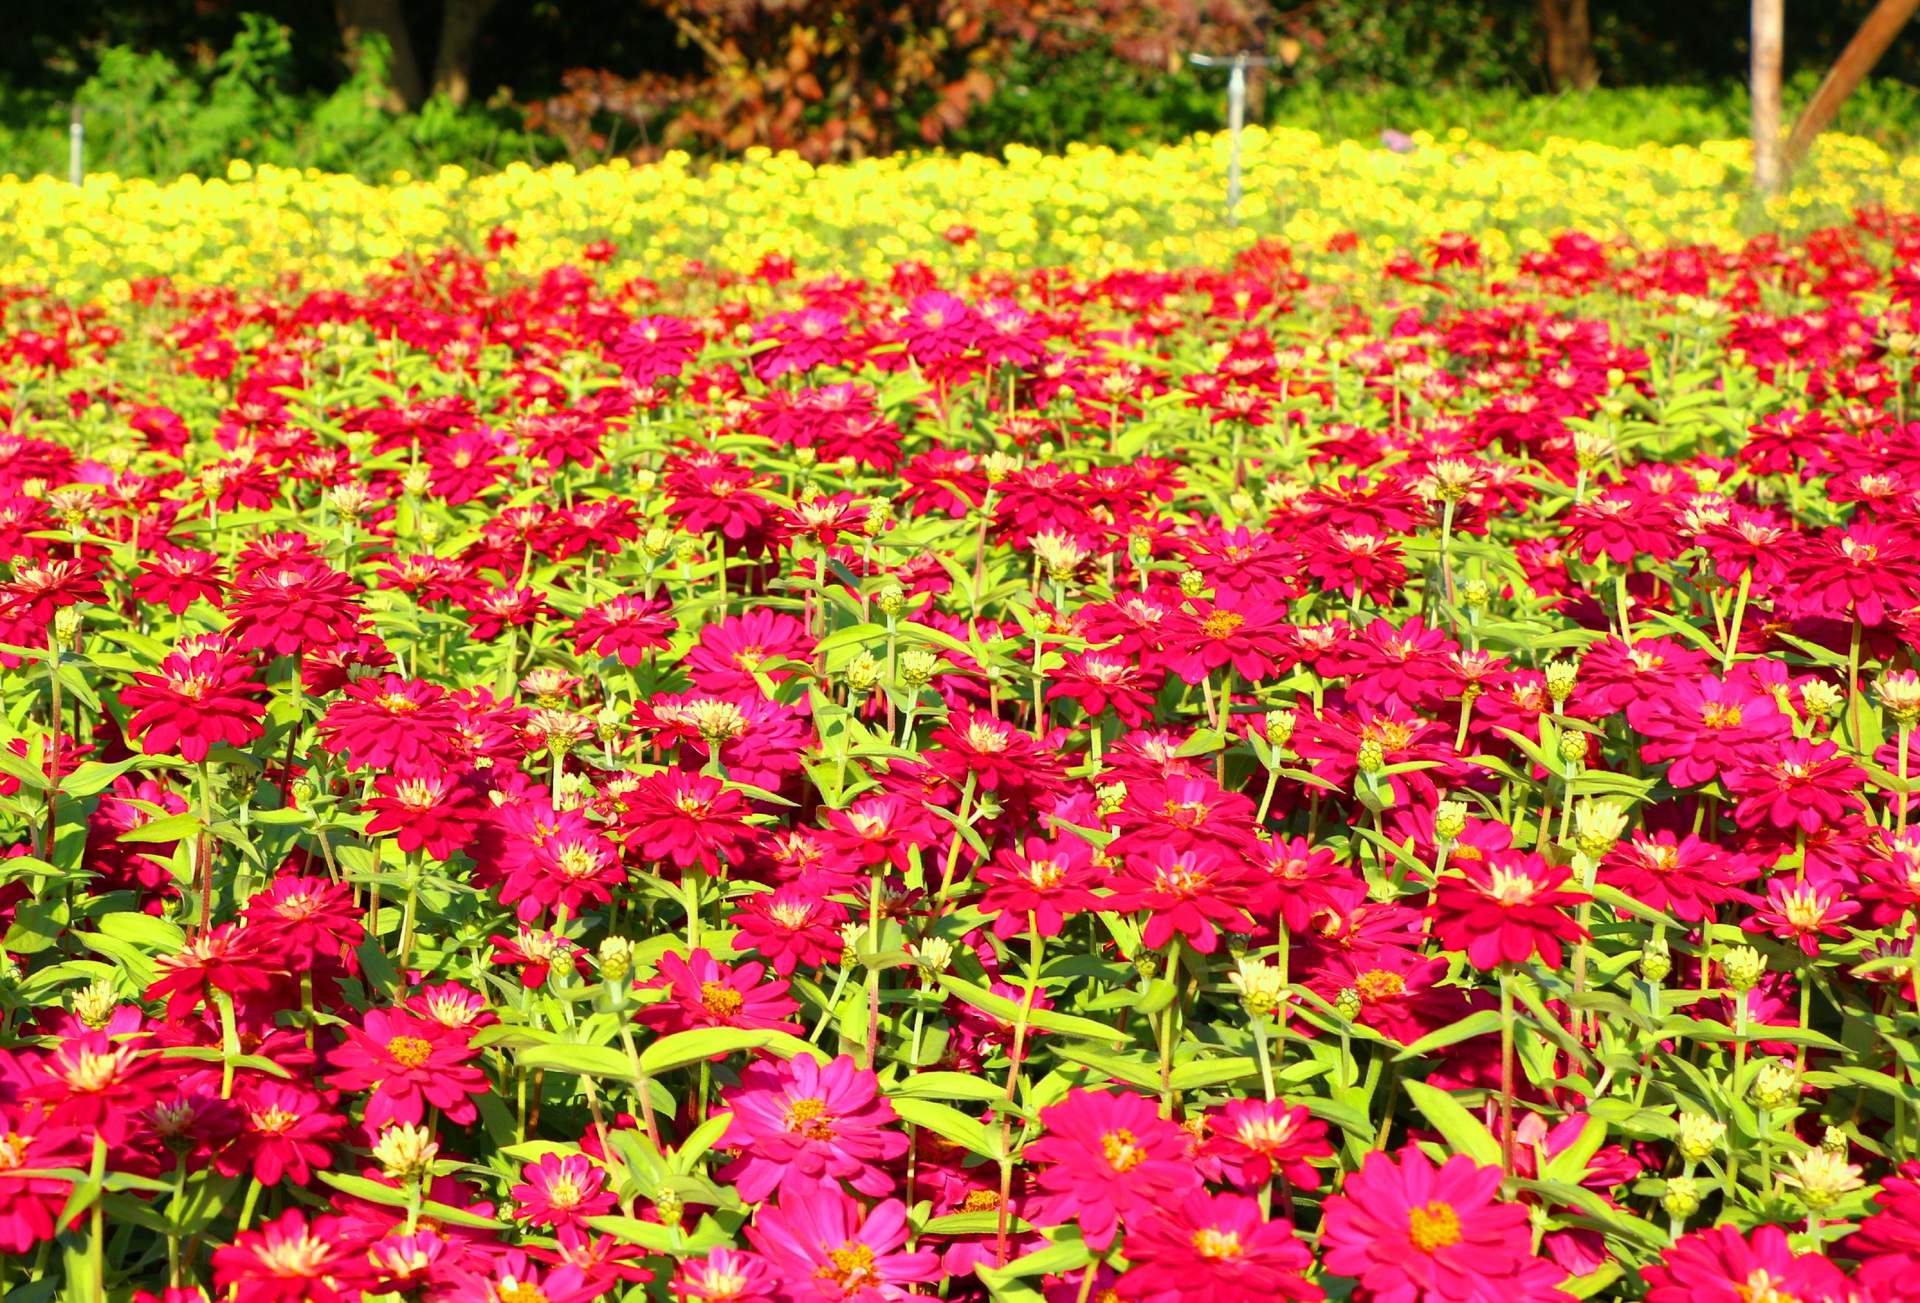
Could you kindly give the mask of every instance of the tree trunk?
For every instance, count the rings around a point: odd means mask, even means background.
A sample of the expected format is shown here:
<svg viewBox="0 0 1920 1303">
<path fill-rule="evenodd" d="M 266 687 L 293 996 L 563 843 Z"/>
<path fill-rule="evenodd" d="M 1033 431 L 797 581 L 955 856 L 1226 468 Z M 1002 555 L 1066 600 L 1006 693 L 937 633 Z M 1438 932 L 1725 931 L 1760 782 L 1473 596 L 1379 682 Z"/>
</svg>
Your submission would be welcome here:
<svg viewBox="0 0 1920 1303">
<path fill-rule="evenodd" d="M 364 36 L 375 35 L 384 38 L 388 50 L 387 79 L 393 109 L 417 109 L 424 100 L 422 79 L 399 0 L 334 0 L 336 17 L 349 61 L 357 66 Z"/>
<path fill-rule="evenodd" d="M 470 79 L 478 34 L 487 14 L 497 5 L 497 0 L 445 0 L 441 30 L 435 61 L 433 93 L 443 94 L 456 106 L 466 105 L 471 93 Z"/>
<path fill-rule="evenodd" d="M 1783 172 L 1789 174 L 1804 157 L 1818 135 L 1830 125 L 1841 106 L 1871 70 L 1920 5 L 1920 0 L 1880 0 L 1832 67 L 1797 120 L 1785 149 Z"/>
<path fill-rule="evenodd" d="M 1546 72 L 1549 88 L 1555 90 L 1570 88 L 1583 92 L 1594 89 L 1600 76 L 1593 48 L 1587 0 L 1542 0 L 1542 18 L 1546 47 Z"/>
<path fill-rule="evenodd" d="M 1782 178 L 1782 83 L 1784 0 L 1751 0 L 1751 63 L 1750 68 L 1751 128 L 1754 156 L 1753 186 L 1762 196 L 1778 193 Z"/>
</svg>

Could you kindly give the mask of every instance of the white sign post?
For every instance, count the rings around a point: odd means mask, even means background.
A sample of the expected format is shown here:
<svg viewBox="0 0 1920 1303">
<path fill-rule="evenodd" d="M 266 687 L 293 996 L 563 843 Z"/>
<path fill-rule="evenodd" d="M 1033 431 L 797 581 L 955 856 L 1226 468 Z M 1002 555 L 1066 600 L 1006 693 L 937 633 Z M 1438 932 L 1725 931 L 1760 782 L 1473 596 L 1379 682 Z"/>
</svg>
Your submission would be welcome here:
<svg viewBox="0 0 1920 1303">
<path fill-rule="evenodd" d="M 1227 200 L 1227 219 L 1230 225 L 1237 223 L 1237 207 L 1242 197 L 1241 138 L 1245 115 L 1248 67 L 1271 67 L 1273 60 L 1264 56 L 1243 52 L 1228 56 L 1189 55 L 1190 62 L 1197 66 L 1212 67 L 1224 66 L 1230 69 L 1228 92 L 1228 124 L 1231 138 Z"/>
</svg>

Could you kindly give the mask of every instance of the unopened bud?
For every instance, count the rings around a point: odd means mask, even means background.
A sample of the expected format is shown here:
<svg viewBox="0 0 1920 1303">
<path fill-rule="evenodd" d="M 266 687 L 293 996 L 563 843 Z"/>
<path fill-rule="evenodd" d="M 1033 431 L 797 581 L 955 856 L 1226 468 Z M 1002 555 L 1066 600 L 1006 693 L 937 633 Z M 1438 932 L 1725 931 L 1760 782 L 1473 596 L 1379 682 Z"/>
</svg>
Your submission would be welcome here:
<svg viewBox="0 0 1920 1303">
<path fill-rule="evenodd" d="M 1761 1065 L 1752 1087 L 1754 1102 L 1761 1108 L 1778 1109 L 1799 1098 L 1800 1088 L 1798 1073 L 1789 1061 L 1771 1060 Z"/>
<path fill-rule="evenodd" d="M 1764 955 L 1754 947 L 1738 946 L 1729 950 L 1722 958 L 1722 968 L 1730 988 L 1736 992 L 1744 994 L 1755 987 L 1766 970 L 1767 964 Z"/>
<path fill-rule="evenodd" d="M 911 649 L 900 656 L 900 680 L 903 685 L 916 691 L 926 686 L 933 676 L 939 660 L 935 654 L 924 649 Z"/>
<path fill-rule="evenodd" d="M 1123 781 L 1098 786 L 1096 792 L 1098 813 L 1104 816 L 1110 816 L 1119 810 L 1125 802 L 1127 794 L 1127 786 Z"/>
<path fill-rule="evenodd" d="M 404 1184 L 419 1181 L 429 1175 L 438 1154 L 438 1146 L 432 1131 L 425 1127 L 404 1123 L 393 1123 L 381 1132 L 372 1149 L 372 1156 L 387 1178 Z"/>
<path fill-rule="evenodd" d="M 850 690 L 857 694 L 864 695 L 873 691 L 883 677 L 884 668 L 877 659 L 863 649 L 849 664 L 845 672 L 845 680 Z"/>
<path fill-rule="evenodd" d="M 662 1187 L 654 1196 L 654 1205 L 663 1225 L 676 1226 L 681 1222 L 684 1212 L 684 1201 L 678 1193 L 670 1187 Z"/>
<path fill-rule="evenodd" d="M 1664 981 L 1672 970 L 1671 953 L 1664 936 L 1656 936 L 1649 939 L 1642 951 L 1640 969 L 1642 977 L 1649 982 L 1658 983 Z"/>
<path fill-rule="evenodd" d="M 627 938 L 611 936 L 602 940 L 597 949 L 598 970 L 602 980 L 611 986 L 617 986 L 630 976 L 634 968 L 634 943 Z"/>
<path fill-rule="evenodd" d="M 1436 836 L 1450 841 L 1458 838 L 1466 828 L 1469 808 L 1465 802 L 1453 800 L 1439 802 L 1435 810 L 1434 824 Z"/>
<path fill-rule="evenodd" d="M 1379 741 L 1372 738 L 1366 738 L 1361 741 L 1357 752 L 1356 763 L 1359 772 L 1370 775 L 1377 774 L 1385 767 L 1384 753 Z"/>
<path fill-rule="evenodd" d="M 1589 744 L 1588 735 L 1581 731 L 1569 729 L 1560 734 L 1558 748 L 1561 759 L 1569 765 L 1583 765 L 1588 754 Z"/>
<path fill-rule="evenodd" d="M 884 615 L 897 616 L 904 608 L 906 601 L 906 595 L 901 585 L 896 582 L 889 582 L 881 588 L 876 597 L 876 604 Z"/>
<path fill-rule="evenodd" d="M 1843 700 L 1843 694 L 1832 685 L 1820 680 L 1811 680 L 1801 686 L 1800 695 L 1808 718 L 1822 718 L 1830 716 L 1838 710 Z"/>
<path fill-rule="evenodd" d="M 1578 668 L 1576 663 L 1568 661 L 1557 661 L 1546 665 L 1544 672 L 1546 688 L 1557 712 L 1570 696 L 1576 683 Z"/>
<path fill-rule="evenodd" d="M 1799 1188 L 1801 1201 L 1812 1211 L 1822 1211 L 1832 1206 L 1844 1195 L 1864 1185 L 1861 1166 L 1846 1162 L 1844 1151 L 1836 1153 L 1822 1147 L 1787 1156 L 1794 1173 L 1780 1175 L 1782 1184 Z"/>
<path fill-rule="evenodd" d="M 1602 859 L 1617 843 L 1626 826 L 1627 816 L 1625 809 L 1618 802 L 1585 800 L 1574 810 L 1575 846 L 1583 854 L 1594 860 Z"/>
<path fill-rule="evenodd" d="M 1909 729 L 1920 720 L 1920 673 L 1913 670 L 1898 670 L 1883 675 L 1875 685 L 1875 692 L 1888 712 L 1902 729 Z"/>
<path fill-rule="evenodd" d="M 953 947 L 951 942 L 941 937 L 924 937 L 914 948 L 915 957 L 920 966 L 934 973 L 945 972 L 951 965 L 953 957 Z"/>
<path fill-rule="evenodd" d="M 1364 1004 L 1358 989 L 1348 987 L 1339 991 L 1334 1002 L 1334 1008 L 1341 1018 L 1350 1023 L 1356 1021 L 1364 1011 Z"/>
<path fill-rule="evenodd" d="M 1242 1004 L 1252 1015 L 1263 1016 L 1272 1012 L 1287 998 L 1287 988 L 1278 967 L 1242 957 L 1238 960 L 1236 971 L 1228 975 L 1228 981 L 1240 994 Z"/>
<path fill-rule="evenodd" d="M 410 467 L 401 475 L 401 485 L 405 494 L 415 498 L 424 498 L 431 488 L 431 469 L 424 465 L 415 465 Z"/>
<path fill-rule="evenodd" d="M 1483 580 L 1473 579 L 1465 582 L 1459 589 L 1462 606 L 1476 610 L 1484 609 L 1490 602 L 1491 594 L 1489 586 Z"/>
<path fill-rule="evenodd" d="M 1276 748 L 1284 747 L 1288 745 L 1297 725 L 1297 714 L 1291 709 L 1266 711 L 1264 720 L 1269 744 Z"/>
<path fill-rule="evenodd" d="M 647 530 L 642 540 L 642 548 L 651 557 L 657 560 L 675 548 L 674 531 L 665 525 L 654 525 Z"/>
<path fill-rule="evenodd" d="M 104 1030 L 111 1020 L 117 1004 L 117 1000 L 110 982 L 105 979 L 98 979 L 73 994 L 72 1006 L 75 1016 L 90 1029 L 96 1031 Z"/>
<path fill-rule="evenodd" d="M 1690 1217 L 1699 1210 L 1702 1201 L 1699 1185 L 1694 1179 L 1682 1176 L 1676 1176 L 1668 1179 L 1661 1202 L 1663 1208 L 1670 1217 L 1683 1221 Z"/>
<path fill-rule="evenodd" d="M 1194 598 L 1205 592 L 1208 586 L 1204 574 L 1196 569 L 1188 569 L 1179 576 L 1179 588 L 1184 596 Z"/>
<path fill-rule="evenodd" d="M 1682 1112 L 1678 1120 L 1678 1149 L 1685 1160 L 1695 1163 L 1704 1161 L 1718 1149 L 1724 1138 L 1727 1130 L 1726 1124 L 1704 1114 Z"/>
</svg>

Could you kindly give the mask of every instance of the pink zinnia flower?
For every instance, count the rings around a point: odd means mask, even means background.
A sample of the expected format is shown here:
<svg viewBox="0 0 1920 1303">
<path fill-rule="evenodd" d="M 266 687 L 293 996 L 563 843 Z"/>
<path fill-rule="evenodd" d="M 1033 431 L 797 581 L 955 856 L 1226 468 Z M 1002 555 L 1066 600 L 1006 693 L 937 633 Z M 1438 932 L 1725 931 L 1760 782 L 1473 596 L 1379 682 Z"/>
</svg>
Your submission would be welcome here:
<svg viewBox="0 0 1920 1303">
<path fill-rule="evenodd" d="M 746 1230 L 750 1242 L 785 1279 L 785 1297 L 792 1303 L 883 1303 L 908 1297 L 905 1286 L 937 1279 L 939 1256 L 931 1252 L 901 1252 L 907 1237 L 906 1208 L 898 1200 L 884 1199 L 862 1217 L 859 1205 L 845 1193 L 829 1187 L 808 1191 L 796 1190 L 776 1204 L 762 1207 Z"/>
<path fill-rule="evenodd" d="M 1769 881 L 1767 901 L 1740 925 L 1748 932 L 1766 932 L 1782 941 L 1795 941 L 1803 952 L 1810 957 L 1818 954 L 1821 937 L 1842 937 L 1848 935 L 1846 920 L 1861 909 L 1861 904 L 1843 898 L 1834 888 L 1819 886 L 1812 882 L 1793 882 L 1781 877 Z"/>
<path fill-rule="evenodd" d="M 468 1044 L 466 1036 L 400 1010 L 369 1010 L 361 1028 L 343 1027 L 345 1041 L 328 1055 L 335 1089 L 373 1092 L 365 1106 L 364 1124 L 373 1133 L 391 1122 L 420 1123 L 428 1106 L 439 1108 L 451 1123 L 467 1126 L 478 1116 L 470 1097 L 488 1093 L 487 1077 L 470 1063 L 480 1053 Z"/>
<path fill-rule="evenodd" d="M 662 955 L 658 965 L 659 975 L 640 989 L 667 991 L 669 998 L 643 1007 L 636 1016 L 663 1035 L 704 1027 L 798 1030 L 790 1020 L 800 1005 L 788 995 L 790 984 L 784 980 L 763 981 L 767 966 L 754 961 L 735 967 L 718 961 L 706 949 L 696 949 L 684 957 L 671 952 Z"/>
<path fill-rule="evenodd" d="M 1036 1216 L 1046 1225 L 1077 1223 L 1087 1244 L 1102 1251 L 1113 1243 L 1121 1221 L 1198 1187 L 1201 1177 L 1187 1157 L 1187 1134 L 1175 1124 L 1160 1117 L 1155 1103 L 1141 1095 L 1073 1090 L 1065 1101 L 1042 1110 L 1041 1121 L 1048 1133 L 1028 1146 L 1024 1156 L 1041 1165 L 1036 1178 L 1045 1195 Z"/>
<path fill-rule="evenodd" d="M 1799 1303 L 1849 1303 L 1858 1296 L 1837 1267 L 1819 1254 L 1796 1255 L 1788 1244 L 1786 1232 L 1778 1225 L 1757 1226 L 1746 1239 L 1737 1228 L 1725 1226 L 1687 1235 L 1667 1250 L 1661 1262 L 1642 1268 L 1641 1275 L 1650 1287 L 1646 1303 L 1758 1303 L 1762 1300 L 1795 1300 Z"/>
<path fill-rule="evenodd" d="M 548 1153 L 522 1167 L 522 1182 L 512 1188 L 511 1195 L 516 1205 L 515 1216 L 537 1226 L 580 1228 L 592 1217 L 605 1214 L 617 1205 L 613 1193 L 605 1188 L 606 1172 L 585 1155 Z"/>
<path fill-rule="evenodd" d="M 1537 957 L 1550 968 L 1561 964 L 1563 942 L 1579 940 L 1585 933 L 1563 909 L 1588 898 L 1582 893 L 1564 888 L 1571 876 L 1570 868 L 1550 866 L 1539 855 L 1502 851 L 1484 860 L 1456 860 L 1460 876 L 1449 874 L 1438 881 L 1429 910 L 1435 935 L 1446 949 L 1464 951 L 1473 967 L 1488 971 L 1502 963 L 1524 963 Z"/>
<path fill-rule="evenodd" d="M 318 725 L 324 748 L 346 756 L 349 769 L 397 769 L 409 773 L 435 769 L 451 763 L 454 757 L 454 739 L 459 719 L 443 688 L 390 673 L 351 681 Z"/>
<path fill-rule="evenodd" d="M 721 1171 L 721 1179 L 735 1182 L 742 1200 L 759 1203 L 778 1189 L 799 1190 L 844 1179 L 865 1195 L 880 1196 L 892 1192 L 896 1181 L 882 1166 L 905 1154 L 908 1142 L 904 1132 L 888 1129 L 896 1119 L 891 1105 L 879 1092 L 876 1074 L 857 1068 L 851 1058 L 843 1055 L 824 1066 L 804 1054 L 787 1063 L 754 1063 L 743 1071 L 740 1086 L 722 1095 L 734 1117 L 721 1145 L 740 1150 L 742 1156 Z"/>
<path fill-rule="evenodd" d="M 838 959 L 844 946 L 838 927 L 849 918 L 845 907 L 831 900 L 822 900 L 792 885 L 748 898 L 742 910 L 732 915 L 730 921 L 738 930 L 732 943 L 737 951 L 758 953 L 780 976 L 790 976 L 801 963 L 812 968 Z"/>
<path fill-rule="evenodd" d="M 1570 1297 L 1554 1287 L 1566 1278 L 1563 1269 L 1533 1256 L 1529 1213 L 1524 1206 L 1496 1202 L 1503 1173 L 1457 1153 L 1437 1170 L 1416 1147 L 1408 1146 L 1397 1160 L 1381 1151 L 1368 1154 L 1360 1171 L 1348 1177 L 1342 1192 L 1324 1202 L 1321 1242 L 1325 1270 L 1359 1280 L 1356 1296 L 1374 1303 L 1479 1303 L 1565 1303 Z"/>
<path fill-rule="evenodd" d="M 781 1279 L 771 1263 L 757 1254 L 716 1247 L 705 1259 L 694 1258 L 685 1260 L 670 1285 L 673 1294 L 684 1303 L 776 1303 L 781 1294 Z"/>
<path fill-rule="evenodd" d="M 1779 744 L 1771 754 L 1747 757 L 1742 764 L 1724 775 L 1729 792 L 1740 799 L 1733 812 L 1735 820 L 1744 829 L 1765 824 L 1782 829 L 1796 829 L 1810 834 L 1844 819 L 1849 811 L 1857 811 L 1862 805 L 1857 789 L 1866 781 L 1866 773 L 1840 752 L 1835 743 L 1793 738 Z"/>
<path fill-rule="evenodd" d="M 1207 1115 L 1208 1136 L 1203 1153 L 1220 1162 L 1228 1178 L 1236 1187 L 1249 1191 L 1266 1185 L 1276 1172 L 1297 1188 L 1316 1189 L 1321 1178 L 1309 1159 L 1332 1157 L 1326 1123 L 1310 1118 L 1305 1106 L 1290 1106 L 1283 1101 L 1234 1100 Z"/>
</svg>

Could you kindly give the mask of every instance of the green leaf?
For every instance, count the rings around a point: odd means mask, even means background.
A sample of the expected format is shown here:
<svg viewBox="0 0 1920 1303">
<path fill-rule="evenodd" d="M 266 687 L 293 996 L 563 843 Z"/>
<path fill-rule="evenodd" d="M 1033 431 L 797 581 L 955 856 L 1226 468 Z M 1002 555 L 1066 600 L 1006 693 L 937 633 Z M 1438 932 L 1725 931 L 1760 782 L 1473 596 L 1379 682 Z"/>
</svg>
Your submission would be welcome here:
<svg viewBox="0 0 1920 1303">
<path fill-rule="evenodd" d="M 596 1230 L 609 1234 L 617 1240 L 663 1254 L 671 1254 L 676 1249 L 673 1230 L 662 1224 L 621 1216 L 599 1216 L 586 1219 L 589 1225 Z"/>
<path fill-rule="evenodd" d="M 1026 1011 L 1024 1017 L 1028 1026 L 1110 1045 L 1130 1039 L 1116 1027 L 1090 1019 L 1046 1010 L 1032 1009 Z M 1013 1025 L 1022 1019 L 1021 1003 L 999 995 L 950 974 L 942 974 L 940 980 L 958 999 Z"/>
<path fill-rule="evenodd" d="M 1470 1014 L 1466 1017 L 1426 1035 L 1395 1055 L 1394 1062 L 1401 1062 L 1424 1057 L 1435 1050 L 1453 1045 L 1469 1039 L 1499 1031 L 1500 1015 L 1497 1010 L 1483 1009 Z"/>
<path fill-rule="evenodd" d="M 1004 1088 L 989 1080 L 963 1073 L 944 1071 L 916 1073 L 887 1088 L 888 1097 L 896 1100 L 904 1098 L 942 1098 L 981 1101 L 998 1101 L 1004 1098 Z"/>
<path fill-rule="evenodd" d="M 924 1099 L 897 1099 L 892 1101 L 895 1112 L 905 1121 L 932 1131 L 947 1140 L 985 1158 L 998 1159 L 1000 1146 L 980 1121 L 950 1106 Z"/>
<path fill-rule="evenodd" d="M 179 925 L 169 920 L 134 911 L 124 911 L 105 914 L 99 919 L 98 926 L 100 932 L 156 952 L 171 954 L 180 951 L 185 945 L 185 933 Z"/>
<path fill-rule="evenodd" d="M 780 1031 L 725 1028 L 705 1028 L 687 1031 L 660 1038 L 641 1052 L 640 1073 L 649 1077 L 715 1057 L 745 1050 L 769 1049 L 788 1060 L 804 1053 L 825 1060 L 825 1054 L 799 1038 Z M 630 1067 L 626 1073 L 631 1080 Z"/>
<path fill-rule="evenodd" d="M 135 827 L 119 835 L 116 840 L 120 842 L 167 842 L 183 840 L 197 835 L 202 825 L 195 815 L 188 813 L 176 813 Z"/>
<path fill-rule="evenodd" d="M 624 1052 L 605 1046 L 582 1045 L 575 1042 L 530 1046 L 517 1054 L 518 1065 L 527 1068 L 557 1071 L 595 1078 L 610 1078 L 631 1082 L 638 1079 L 632 1060 Z"/>
<path fill-rule="evenodd" d="M 138 765 L 154 763 L 152 757 L 134 756 L 111 764 L 89 761 L 82 763 L 61 783 L 61 791 L 70 798 L 79 799 L 95 795 L 104 790 L 118 777 Z"/>
<path fill-rule="evenodd" d="M 1467 1155 L 1482 1165 L 1497 1166 L 1501 1163 L 1500 1145 L 1483 1124 L 1447 1092 L 1421 1081 L 1410 1080 L 1403 1083 L 1410 1098 L 1454 1150 Z"/>
</svg>

